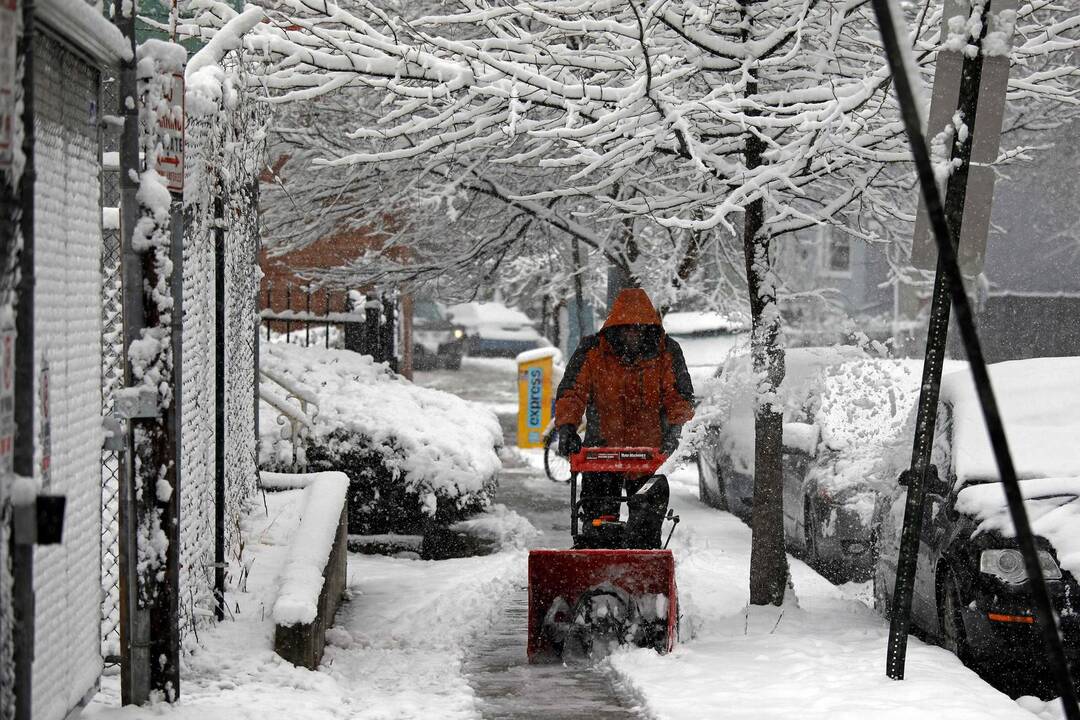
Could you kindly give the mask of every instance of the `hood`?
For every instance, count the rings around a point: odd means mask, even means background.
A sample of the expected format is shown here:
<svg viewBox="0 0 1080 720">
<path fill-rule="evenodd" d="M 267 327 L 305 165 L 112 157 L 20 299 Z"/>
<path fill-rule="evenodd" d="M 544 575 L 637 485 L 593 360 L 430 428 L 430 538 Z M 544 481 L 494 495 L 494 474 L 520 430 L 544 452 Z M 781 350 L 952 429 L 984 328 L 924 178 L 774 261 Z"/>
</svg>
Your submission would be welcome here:
<svg viewBox="0 0 1080 720">
<path fill-rule="evenodd" d="M 660 315 L 654 307 L 645 291 L 639 288 L 623 289 L 616 298 L 608 317 L 601 330 L 622 325 L 647 325 L 662 326 Z"/>
</svg>

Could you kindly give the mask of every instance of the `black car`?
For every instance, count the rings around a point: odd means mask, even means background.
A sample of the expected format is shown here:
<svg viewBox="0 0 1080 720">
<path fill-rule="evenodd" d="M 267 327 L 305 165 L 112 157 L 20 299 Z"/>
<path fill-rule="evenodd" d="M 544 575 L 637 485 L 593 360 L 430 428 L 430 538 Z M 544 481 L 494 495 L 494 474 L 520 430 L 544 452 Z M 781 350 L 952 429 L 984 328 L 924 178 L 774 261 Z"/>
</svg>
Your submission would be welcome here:
<svg viewBox="0 0 1080 720">
<path fill-rule="evenodd" d="M 464 351 L 464 330 L 452 323 L 439 303 L 429 300 L 418 300 L 414 302 L 412 331 L 413 341 L 413 368 L 419 370 L 428 370 L 442 368 L 456 370 L 460 368 Z"/>
<path fill-rule="evenodd" d="M 948 373 L 943 381 L 932 455 L 933 469 L 928 487 L 912 606 L 912 620 L 917 630 L 937 640 L 973 667 L 990 670 L 1007 664 L 1010 672 L 1030 670 L 1039 674 L 1044 651 L 1031 606 L 1027 577 L 968 371 Z M 1040 358 L 992 365 L 991 373 L 1039 551 L 1041 564 L 1072 663 L 1080 661 L 1080 586 L 1059 553 L 1066 551 L 1074 559 L 1080 534 L 1080 451 L 1076 440 L 1080 426 L 1080 358 Z M 878 531 L 874 586 L 875 602 L 887 615 L 890 611 L 907 490 L 897 484 L 890 493 L 880 494 L 874 520 Z M 895 465 L 897 477 L 907 458 L 900 454 Z"/>
</svg>

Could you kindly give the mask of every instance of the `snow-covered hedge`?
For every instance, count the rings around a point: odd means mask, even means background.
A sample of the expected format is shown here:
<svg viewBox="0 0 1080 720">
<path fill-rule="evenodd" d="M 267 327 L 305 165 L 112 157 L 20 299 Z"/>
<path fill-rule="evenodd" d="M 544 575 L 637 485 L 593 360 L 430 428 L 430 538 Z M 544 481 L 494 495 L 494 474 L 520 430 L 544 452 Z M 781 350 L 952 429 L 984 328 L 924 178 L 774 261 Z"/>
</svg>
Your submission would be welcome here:
<svg viewBox="0 0 1080 720">
<path fill-rule="evenodd" d="M 311 419 L 313 428 L 298 441 L 305 447 L 293 448 L 290 440 L 281 437 L 277 410 L 264 402 L 260 403 L 261 469 L 275 471 L 341 470 L 349 475 L 350 533 L 419 532 L 430 522 L 452 523 L 488 506 L 501 466 L 497 452 L 503 441 L 498 419 L 489 409 L 444 392 L 416 386 L 370 358 L 348 351 L 275 344 L 264 346 L 260 367 L 316 403 L 319 411 Z"/>
<path fill-rule="evenodd" d="M 349 478 L 342 472 L 323 472 L 305 476 L 306 487 L 301 521 L 290 543 L 289 556 L 278 578 L 278 594 L 273 609 L 273 618 L 277 625 L 289 626 L 314 623 L 317 615 L 325 570 L 332 551 L 349 485 Z"/>
</svg>

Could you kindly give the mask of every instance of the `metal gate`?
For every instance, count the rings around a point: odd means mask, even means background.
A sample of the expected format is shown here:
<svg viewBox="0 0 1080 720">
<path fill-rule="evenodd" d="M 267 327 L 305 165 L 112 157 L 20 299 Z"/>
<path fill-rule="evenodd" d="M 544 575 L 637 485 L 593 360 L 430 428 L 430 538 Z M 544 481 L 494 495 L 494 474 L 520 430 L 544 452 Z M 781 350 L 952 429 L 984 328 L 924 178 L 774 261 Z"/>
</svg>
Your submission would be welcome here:
<svg viewBox="0 0 1080 720">
<path fill-rule="evenodd" d="M 34 471 L 45 492 L 67 495 L 67 505 L 63 545 L 36 548 L 34 568 L 36 651 L 33 666 L 33 717 L 43 720 L 60 720 L 95 688 L 101 669 L 99 626 L 100 598 L 88 589 L 100 587 L 100 498 L 101 403 L 100 362 L 102 288 L 99 271 L 101 244 L 99 93 L 100 74 L 96 67 L 57 38 L 43 31 L 34 38 L 35 132 L 35 285 L 34 300 L 35 369 L 35 447 L 40 450 Z"/>
</svg>

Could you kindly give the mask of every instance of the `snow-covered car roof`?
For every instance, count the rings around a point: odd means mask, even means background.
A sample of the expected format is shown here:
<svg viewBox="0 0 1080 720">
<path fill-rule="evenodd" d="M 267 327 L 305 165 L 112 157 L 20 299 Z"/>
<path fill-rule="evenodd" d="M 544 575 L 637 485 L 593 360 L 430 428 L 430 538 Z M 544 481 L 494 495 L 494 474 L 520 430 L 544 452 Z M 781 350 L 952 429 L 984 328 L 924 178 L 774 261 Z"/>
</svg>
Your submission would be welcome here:
<svg viewBox="0 0 1080 720">
<path fill-rule="evenodd" d="M 474 301 L 452 305 L 447 308 L 447 313 L 453 316 L 454 322 L 467 325 L 476 324 L 531 326 L 532 322 L 525 313 L 497 302 L 478 302 Z"/>
<path fill-rule="evenodd" d="M 746 330 L 745 324 L 720 313 L 699 311 L 669 312 L 663 319 L 663 326 L 666 333 L 673 336 L 696 335 L 711 335 L 741 332 Z"/>
<path fill-rule="evenodd" d="M 988 368 L 1018 475 L 1021 479 L 1075 477 L 1080 478 L 1080 357 L 1036 358 L 994 364 Z M 946 375 L 942 380 L 941 399 L 952 408 L 953 436 L 953 468 L 959 486 L 971 481 L 997 479 L 998 474 L 971 374 L 965 371 Z"/>
<path fill-rule="evenodd" d="M 447 310 L 453 323 L 465 327 L 468 334 L 491 340 L 539 341 L 541 337 L 526 314 L 518 310 L 497 302 L 469 302 L 450 306 Z"/>
</svg>

